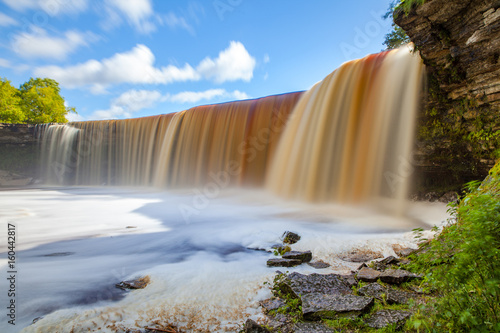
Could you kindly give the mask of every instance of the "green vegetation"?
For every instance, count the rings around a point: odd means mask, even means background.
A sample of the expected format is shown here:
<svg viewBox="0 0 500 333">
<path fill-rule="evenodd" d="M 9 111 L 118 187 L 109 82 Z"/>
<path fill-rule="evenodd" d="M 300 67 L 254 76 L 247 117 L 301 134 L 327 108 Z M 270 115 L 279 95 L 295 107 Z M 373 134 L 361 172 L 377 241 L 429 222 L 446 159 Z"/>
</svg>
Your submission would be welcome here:
<svg viewBox="0 0 500 333">
<path fill-rule="evenodd" d="M 496 164 L 485 181 L 478 187 L 478 182 L 468 183 L 467 188 L 468 193 L 459 204 L 449 208 L 455 217 L 454 223 L 449 223 L 437 237 L 424 245 L 425 251 L 412 257 L 411 269 L 426 273 L 423 285 L 427 291 L 440 294 L 435 301 L 422 305 L 409 323 L 411 328 L 428 332 L 500 332 L 500 163 Z"/>
<path fill-rule="evenodd" d="M 294 298 L 287 293 L 284 293 L 285 286 L 284 286 L 287 280 L 287 276 L 288 272 L 282 273 L 276 275 L 274 279 L 271 291 L 275 297 L 282 299 L 286 304 L 274 311 L 288 316 L 293 322 L 297 322 L 302 320 L 302 306 L 300 298 Z"/>
<path fill-rule="evenodd" d="M 55 122 L 59 123 L 63 123 L 67 122 L 66 115 L 70 112 L 75 112 L 74 108 L 65 106 L 65 100 L 60 94 L 59 84 L 55 81 L 51 79 L 32 78 L 23 84 L 17 89 L 11 85 L 10 81 L 4 78 L 0 78 L 0 122 L 9 123 L 26 123 L 30 124 L 49 123 Z"/>
</svg>

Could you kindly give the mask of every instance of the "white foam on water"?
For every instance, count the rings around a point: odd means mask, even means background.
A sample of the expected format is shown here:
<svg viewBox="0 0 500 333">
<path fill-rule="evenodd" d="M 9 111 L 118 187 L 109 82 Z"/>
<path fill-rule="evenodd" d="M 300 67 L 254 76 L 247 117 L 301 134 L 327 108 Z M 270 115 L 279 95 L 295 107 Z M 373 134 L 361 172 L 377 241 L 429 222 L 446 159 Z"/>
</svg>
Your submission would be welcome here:
<svg viewBox="0 0 500 333">
<path fill-rule="evenodd" d="M 15 327 L 8 325 L 6 315 L 0 318 L 0 332 L 72 332 L 93 331 L 113 332 L 128 328 L 139 328 L 171 323 L 190 332 L 236 332 L 248 317 L 263 318 L 257 302 L 271 296 L 265 281 L 271 282 L 276 270 L 266 266 L 266 262 L 273 254 L 248 248 L 268 249 L 279 241 L 284 230 L 296 231 L 303 237 L 292 249 L 313 251 L 313 260 L 323 260 L 331 264 L 330 268 L 317 270 L 306 264 L 286 270 L 307 273 L 347 273 L 359 265 L 341 260 L 342 256 L 354 250 L 365 250 L 394 256 L 393 244 L 416 247 L 411 228 L 440 224 L 447 218 L 445 204 L 412 203 L 407 217 L 399 218 L 385 215 L 370 208 L 292 203 L 275 198 L 263 191 L 227 190 L 208 197 L 192 191 L 161 192 L 142 189 L 88 188 L 49 188 L 22 190 L 0 191 L 0 214 L 3 231 L 8 223 L 15 223 L 17 235 L 17 315 Z M 145 289 L 126 292 L 115 288 L 114 283 L 147 275 L 152 280 Z M 4 273 L 7 269 L 6 248 L 2 243 L 0 264 Z M 0 290 L 7 290 L 7 281 L 0 278 Z M 31 326 L 32 319 L 44 317 Z"/>
</svg>

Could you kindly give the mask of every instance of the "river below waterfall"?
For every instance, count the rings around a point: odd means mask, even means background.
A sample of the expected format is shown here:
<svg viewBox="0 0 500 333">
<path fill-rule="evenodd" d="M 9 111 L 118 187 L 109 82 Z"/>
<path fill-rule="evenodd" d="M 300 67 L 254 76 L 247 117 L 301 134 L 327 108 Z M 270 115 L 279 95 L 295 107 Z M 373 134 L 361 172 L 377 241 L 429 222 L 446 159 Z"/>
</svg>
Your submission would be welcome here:
<svg viewBox="0 0 500 333">
<path fill-rule="evenodd" d="M 9 325 L 4 314 L 0 320 L 0 332 L 66 332 L 95 331 L 114 332 L 126 328 L 138 328 L 169 322 L 193 332 L 236 331 L 249 316 L 257 320 L 261 314 L 258 301 L 270 297 L 270 292 L 264 281 L 272 281 L 276 268 L 266 267 L 266 261 L 274 254 L 256 249 L 270 249 L 286 230 L 297 232 L 303 238 L 291 247 L 295 250 L 312 250 L 314 260 L 322 260 L 332 265 L 325 269 L 316 269 L 306 264 L 285 270 L 306 273 L 346 273 L 360 265 L 340 260 L 344 254 L 358 250 L 380 252 L 385 256 L 394 255 L 393 245 L 399 244 L 405 247 L 415 247 L 411 230 L 416 227 L 429 228 L 446 220 L 446 205 L 438 203 L 409 203 L 407 217 L 389 216 L 369 207 L 311 204 L 285 201 L 260 190 L 232 189 L 207 193 L 195 190 L 168 192 L 149 189 L 101 187 L 50 187 L 0 191 L 0 218 L 3 229 L 7 229 L 7 223 L 16 225 L 16 326 Z M 145 289 L 124 292 L 114 286 L 118 282 L 148 275 L 151 281 Z M 0 289 L 3 294 L 7 289 L 7 245 L 1 241 L 0 246 L 2 274 Z M 38 316 L 43 318 L 30 325 Z"/>
</svg>

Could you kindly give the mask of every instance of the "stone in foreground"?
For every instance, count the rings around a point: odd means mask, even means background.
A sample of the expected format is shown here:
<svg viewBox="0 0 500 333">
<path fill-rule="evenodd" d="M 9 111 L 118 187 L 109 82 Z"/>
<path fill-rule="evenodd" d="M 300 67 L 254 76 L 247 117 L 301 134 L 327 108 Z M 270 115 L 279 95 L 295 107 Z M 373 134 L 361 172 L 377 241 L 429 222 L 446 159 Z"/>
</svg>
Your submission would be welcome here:
<svg viewBox="0 0 500 333">
<path fill-rule="evenodd" d="M 397 269 L 389 269 L 387 270 L 386 270 L 380 274 L 380 280 L 383 282 L 391 284 L 400 284 L 414 279 L 421 278 L 421 276 L 410 272 L 405 270 Z"/>
<path fill-rule="evenodd" d="M 342 276 L 334 274 L 319 274 L 315 273 L 308 275 L 304 275 L 293 271 L 280 286 L 281 291 L 295 298 L 298 298 L 304 295 L 312 293 L 331 294 L 342 295 L 351 294 L 352 292 L 345 280 Z"/>
<path fill-rule="evenodd" d="M 312 259 L 312 255 L 311 251 L 306 251 L 302 252 L 298 251 L 289 251 L 291 252 L 287 252 L 281 256 L 283 257 L 281 258 L 288 259 L 294 259 L 301 260 L 301 262 L 310 262 Z"/>
<path fill-rule="evenodd" d="M 396 324 L 396 330 L 402 327 L 407 319 L 410 317 L 411 313 L 407 311 L 389 310 L 381 310 L 376 312 L 369 318 L 364 321 L 368 326 L 372 328 L 379 329 L 383 328 L 389 325 Z"/>
<path fill-rule="evenodd" d="M 316 293 L 311 293 L 301 297 L 302 301 L 302 310 L 304 318 L 309 320 L 328 319 L 335 319 L 345 317 L 354 318 L 369 310 L 369 308 L 374 304 L 374 299 L 370 297 L 357 296 L 351 295 L 331 295 Z"/>
<path fill-rule="evenodd" d="M 267 266 L 276 267 L 291 267 L 299 265 L 302 263 L 300 260 L 296 259 L 273 258 L 272 258 L 267 261 Z"/>
<path fill-rule="evenodd" d="M 251 319 L 247 319 L 244 326 L 245 326 L 244 332 L 247 333 L 270 333 L 270 331 L 264 327 L 261 326 Z"/>
<path fill-rule="evenodd" d="M 373 269 L 366 267 L 362 267 L 357 274 L 357 279 L 366 282 L 376 282 L 380 276 L 381 274 L 380 272 Z"/>
<path fill-rule="evenodd" d="M 322 269 L 330 267 L 330 264 L 327 263 L 320 260 L 312 262 L 310 262 L 306 263 L 310 266 L 317 269 Z"/>
<path fill-rule="evenodd" d="M 373 297 L 379 300 L 383 300 L 385 297 L 385 301 L 389 304 L 405 304 L 412 298 L 413 294 L 403 291 L 390 288 L 386 288 L 381 285 L 377 283 L 371 283 L 362 287 L 358 290 L 359 294 L 365 296 L 369 297 Z"/>
<path fill-rule="evenodd" d="M 332 333 L 337 332 L 337 331 L 324 325 L 319 323 L 309 322 L 302 322 L 304 323 L 299 323 L 295 324 L 294 329 L 294 333 Z"/>
<path fill-rule="evenodd" d="M 260 304 L 265 310 L 267 312 L 278 309 L 279 308 L 286 305 L 284 301 L 278 298 L 271 298 L 259 302 Z"/>
<path fill-rule="evenodd" d="M 283 243 L 288 244 L 294 244 L 298 242 L 301 238 L 301 236 L 293 232 L 287 231 L 285 231 L 282 236 L 283 242 Z"/>
<path fill-rule="evenodd" d="M 149 283 L 150 281 L 149 276 L 145 276 L 147 277 L 142 277 L 135 280 L 123 281 L 114 285 L 114 286 L 123 290 L 132 289 L 142 289 L 146 287 Z"/>
<path fill-rule="evenodd" d="M 374 260 L 374 259 L 383 258 L 383 256 L 381 253 L 373 252 L 352 252 L 340 258 L 343 260 L 348 262 L 352 262 L 359 263 L 368 262 Z"/>
</svg>

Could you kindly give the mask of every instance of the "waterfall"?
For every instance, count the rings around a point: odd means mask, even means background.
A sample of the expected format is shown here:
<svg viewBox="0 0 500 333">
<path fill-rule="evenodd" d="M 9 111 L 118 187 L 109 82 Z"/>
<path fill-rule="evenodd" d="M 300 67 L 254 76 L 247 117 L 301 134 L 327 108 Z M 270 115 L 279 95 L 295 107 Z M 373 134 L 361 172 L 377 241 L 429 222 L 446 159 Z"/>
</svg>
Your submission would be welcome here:
<svg viewBox="0 0 500 333">
<path fill-rule="evenodd" d="M 357 202 L 375 197 L 403 198 L 408 190 L 409 174 L 400 170 L 408 165 L 413 141 L 416 113 L 420 96 L 423 74 L 423 66 L 419 57 L 405 48 L 372 55 L 346 63 L 314 86 L 301 97 L 285 130 L 267 176 L 267 187 L 285 197 L 314 201 Z"/>
<path fill-rule="evenodd" d="M 65 125 L 51 125 L 43 132 L 43 160 L 46 183 L 85 185 L 127 185 L 172 188 L 201 186 L 216 179 L 228 186 L 265 187 L 285 197 L 318 202 L 325 201 L 356 202 L 378 196 L 397 198 L 405 196 L 409 179 L 399 171 L 402 163 L 409 159 L 414 133 L 414 121 L 421 90 L 423 69 L 420 58 L 404 48 L 373 55 L 344 64 L 308 91 L 271 96 L 258 99 L 202 106 L 171 114 L 123 120 L 75 122 Z"/>
</svg>

